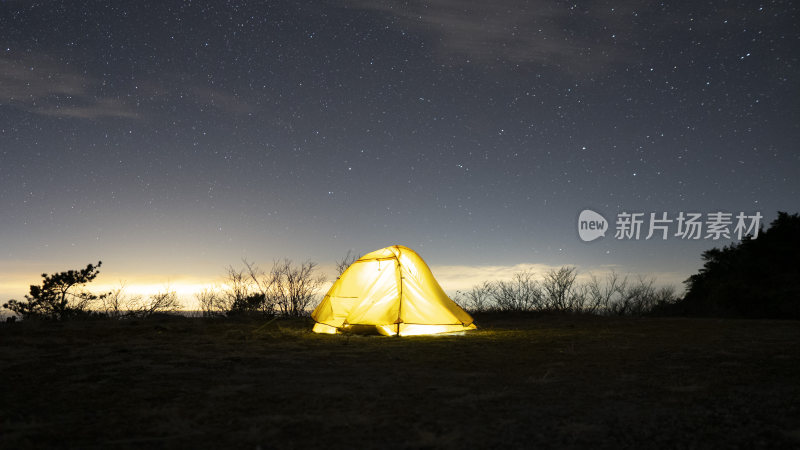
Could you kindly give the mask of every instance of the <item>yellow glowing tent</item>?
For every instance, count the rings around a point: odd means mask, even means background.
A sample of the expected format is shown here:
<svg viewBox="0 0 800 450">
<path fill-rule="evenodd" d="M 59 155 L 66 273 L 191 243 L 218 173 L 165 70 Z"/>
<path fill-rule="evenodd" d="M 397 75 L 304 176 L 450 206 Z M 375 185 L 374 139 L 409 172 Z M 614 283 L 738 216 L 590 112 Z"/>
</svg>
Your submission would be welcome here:
<svg viewBox="0 0 800 450">
<path fill-rule="evenodd" d="M 403 336 L 455 332 L 476 329 L 472 317 L 446 295 L 421 257 L 407 247 L 396 245 L 375 251 L 363 256 L 348 267 L 332 286 L 312 315 L 315 321 L 314 332 L 334 334 L 341 331 L 375 330 L 382 334 Z"/>
</svg>

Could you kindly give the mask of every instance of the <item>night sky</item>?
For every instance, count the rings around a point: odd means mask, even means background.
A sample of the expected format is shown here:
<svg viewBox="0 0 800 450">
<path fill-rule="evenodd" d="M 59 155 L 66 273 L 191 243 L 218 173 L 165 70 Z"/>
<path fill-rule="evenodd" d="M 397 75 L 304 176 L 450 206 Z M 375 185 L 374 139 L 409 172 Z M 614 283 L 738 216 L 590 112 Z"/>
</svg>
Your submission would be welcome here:
<svg viewBox="0 0 800 450">
<path fill-rule="evenodd" d="M 344 0 L 308 2 L 187 1 L 117 2 L 2 1 L 0 13 L 0 300 L 21 296 L 41 273 L 77 268 L 102 259 L 104 283 L 209 283 L 244 257 L 267 266 L 274 258 L 311 259 L 328 268 L 350 249 L 362 253 L 393 244 L 409 245 L 425 258 L 448 291 L 470 282 L 531 264 L 650 274 L 665 282 L 678 283 L 700 268 L 702 250 L 730 243 L 731 239 L 618 240 L 612 231 L 596 242 L 581 242 L 577 230 L 578 212 L 589 207 L 613 222 L 618 213 L 761 212 L 767 225 L 780 209 L 797 213 L 800 187 L 799 6 L 791 1 L 705 2 L 388 1 Z"/>
</svg>

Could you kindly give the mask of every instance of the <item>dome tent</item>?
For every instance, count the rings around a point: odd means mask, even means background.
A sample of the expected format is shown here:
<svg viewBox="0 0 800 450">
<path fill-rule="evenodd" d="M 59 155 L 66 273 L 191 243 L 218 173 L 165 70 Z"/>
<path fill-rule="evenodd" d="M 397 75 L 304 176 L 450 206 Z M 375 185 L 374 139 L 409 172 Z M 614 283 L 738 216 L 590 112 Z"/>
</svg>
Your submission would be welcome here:
<svg viewBox="0 0 800 450">
<path fill-rule="evenodd" d="M 348 267 L 332 286 L 312 315 L 316 322 L 313 332 L 334 334 L 341 331 L 374 330 L 385 335 L 398 335 L 402 336 L 456 332 L 476 329 L 472 317 L 446 295 L 421 257 L 407 247 L 396 245 L 371 252 L 361 257 Z"/>
</svg>

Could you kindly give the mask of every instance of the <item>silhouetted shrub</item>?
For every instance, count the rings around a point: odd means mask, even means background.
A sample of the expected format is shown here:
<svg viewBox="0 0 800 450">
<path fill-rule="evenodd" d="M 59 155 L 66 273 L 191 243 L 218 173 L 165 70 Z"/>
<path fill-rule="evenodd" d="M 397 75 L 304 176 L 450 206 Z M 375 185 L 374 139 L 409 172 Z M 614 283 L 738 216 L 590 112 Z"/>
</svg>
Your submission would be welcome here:
<svg viewBox="0 0 800 450">
<path fill-rule="evenodd" d="M 473 312 L 488 312 L 497 309 L 493 302 L 494 288 L 494 284 L 485 280 L 484 282 L 471 288 L 467 291 L 457 291 L 453 299 L 457 303 L 466 310 Z"/>
<path fill-rule="evenodd" d="M 244 314 L 258 312 L 265 312 L 266 315 L 270 315 L 273 311 L 265 311 L 265 309 L 272 309 L 270 308 L 265 308 L 266 297 L 263 293 L 257 292 L 237 299 L 232 303 L 228 311 L 228 315 Z"/>
<path fill-rule="evenodd" d="M 528 311 L 541 309 L 542 305 L 542 291 L 532 271 L 523 271 L 514 273 L 511 280 L 504 280 L 495 282 L 493 288 L 492 297 L 497 310 L 502 311 Z"/>
<path fill-rule="evenodd" d="M 542 306 L 545 310 L 561 312 L 582 312 L 584 309 L 588 290 L 585 285 L 576 283 L 577 271 L 575 267 L 564 266 L 558 269 L 549 270 L 544 276 L 541 283 L 542 291 Z"/>
<path fill-rule="evenodd" d="M 203 317 L 220 317 L 225 316 L 229 308 L 224 303 L 224 298 L 218 289 L 206 288 L 195 294 L 199 307 Z"/>
<path fill-rule="evenodd" d="M 546 312 L 638 316 L 664 312 L 666 306 L 672 306 L 677 300 L 674 287 L 657 287 L 655 279 L 639 277 L 634 282 L 611 271 L 603 280 L 591 275 L 589 281 L 579 281 L 577 268 L 568 266 L 547 271 L 540 279 L 531 270 L 514 273 L 511 280 L 487 281 L 477 285 L 466 291 L 457 291 L 454 300 L 470 312 Z"/>
<path fill-rule="evenodd" d="M 306 309 L 311 305 L 317 293 L 325 281 L 324 275 L 316 273 L 316 263 L 309 261 L 297 265 L 287 258 L 274 264 L 272 273 L 275 280 L 274 293 L 279 311 L 283 316 L 300 316 L 306 313 Z"/>
<path fill-rule="evenodd" d="M 99 261 L 96 265 L 88 264 L 84 269 L 61 272 L 52 275 L 42 274 L 43 281 L 41 285 L 31 285 L 25 301 L 9 300 L 4 307 L 18 314 L 24 319 L 49 319 L 58 320 L 86 316 L 94 314 L 91 309 L 96 303 L 104 298 L 106 294 L 98 296 L 82 289 L 84 286 L 95 279 L 103 262 Z"/>
<path fill-rule="evenodd" d="M 146 298 L 141 295 L 130 295 L 126 292 L 124 283 L 122 283 L 119 288 L 113 290 L 102 297 L 98 303 L 98 308 L 97 313 L 106 317 L 119 319 L 132 318 L 145 318 L 160 314 L 174 313 L 180 310 L 182 306 L 180 303 L 176 292 L 168 287 L 164 290 L 151 295 Z"/>
<path fill-rule="evenodd" d="M 309 261 L 297 264 L 288 259 L 274 261 L 272 268 L 268 272 L 261 269 L 254 263 L 244 262 L 245 268 L 239 270 L 229 265 L 222 289 L 206 289 L 195 294 L 204 316 L 261 315 L 301 316 L 305 314 L 314 301 L 325 280 L 324 275 L 317 273 L 317 263 Z"/>
</svg>

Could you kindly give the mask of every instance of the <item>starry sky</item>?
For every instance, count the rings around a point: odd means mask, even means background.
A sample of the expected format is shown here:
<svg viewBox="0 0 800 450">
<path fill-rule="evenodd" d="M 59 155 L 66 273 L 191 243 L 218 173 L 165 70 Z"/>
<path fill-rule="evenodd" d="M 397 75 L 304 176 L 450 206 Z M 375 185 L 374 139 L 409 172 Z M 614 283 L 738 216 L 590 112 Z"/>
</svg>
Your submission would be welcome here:
<svg viewBox="0 0 800 450">
<path fill-rule="evenodd" d="M 589 243 L 579 240 L 576 223 L 579 212 L 588 207 L 612 221 L 619 212 L 762 212 L 766 224 L 781 210 L 796 212 L 800 187 L 799 6 L 791 1 L 615 2 L 433 0 L 396 2 L 364 0 L 302 1 L 5 1 L 0 4 L 0 298 L 20 297 L 41 273 L 77 268 L 102 258 L 106 283 L 201 283 L 222 275 L 223 267 L 245 258 L 264 264 L 281 257 L 317 261 L 325 269 L 351 249 L 363 253 L 395 243 L 415 248 L 444 279 L 475 279 L 528 265 L 577 265 L 579 269 L 647 273 L 677 284 L 701 267 L 701 252 L 731 240 L 617 240 L 611 235 Z"/>
</svg>

